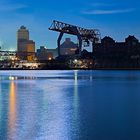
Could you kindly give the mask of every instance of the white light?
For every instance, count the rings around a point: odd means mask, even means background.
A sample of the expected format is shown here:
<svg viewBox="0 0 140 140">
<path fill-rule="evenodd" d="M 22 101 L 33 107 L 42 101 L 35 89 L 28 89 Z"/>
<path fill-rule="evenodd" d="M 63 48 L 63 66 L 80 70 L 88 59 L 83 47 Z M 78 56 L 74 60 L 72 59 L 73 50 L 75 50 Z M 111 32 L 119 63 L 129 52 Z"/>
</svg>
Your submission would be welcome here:
<svg viewBox="0 0 140 140">
<path fill-rule="evenodd" d="M 76 59 L 75 58 L 74 63 L 77 63 L 79 61 Z"/>
<path fill-rule="evenodd" d="M 9 79 L 10 80 L 12 80 L 13 82 L 14 78 L 15 77 L 10 76 Z"/>
</svg>

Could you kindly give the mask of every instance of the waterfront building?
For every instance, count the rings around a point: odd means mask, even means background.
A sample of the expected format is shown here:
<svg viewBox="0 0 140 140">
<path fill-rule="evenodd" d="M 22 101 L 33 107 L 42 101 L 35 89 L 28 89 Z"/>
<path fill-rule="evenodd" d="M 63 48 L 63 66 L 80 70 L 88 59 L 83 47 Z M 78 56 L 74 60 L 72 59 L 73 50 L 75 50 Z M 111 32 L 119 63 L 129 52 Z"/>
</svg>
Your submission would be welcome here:
<svg viewBox="0 0 140 140">
<path fill-rule="evenodd" d="M 29 32 L 26 28 L 25 26 L 21 26 L 19 30 L 17 32 L 17 52 L 22 52 L 26 50 L 26 46 L 27 42 L 29 39 Z"/>
<path fill-rule="evenodd" d="M 73 42 L 72 42 L 70 38 L 66 38 L 64 42 L 62 43 L 60 47 L 60 51 L 61 55 L 75 55 L 77 50 L 78 50 L 78 44 L 76 44 Z"/>
<path fill-rule="evenodd" d="M 129 35 L 125 40 L 125 44 L 129 47 L 138 46 L 139 44 L 140 46 L 139 41 L 136 37 L 135 39 L 135 36 L 131 36 Z"/>
<path fill-rule="evenodd" d="M 58 48 L 54 48 L 56 49 L 47 49 L 47 52 L 53 55 L 53 59 L 56 59 L 54 58 L 58 57 Z"/>
<path fill-rule="evenodd" d="M 41 61 L 50 60 L 51 60 L 55 57 L 53 57 L 53 53 L 49 51 L 48 50 L 48 49 L 43 46 L 41 46 L 40 49 L 37 49 L 37 59 Z"/>
<path fill-rule="evenodd" d="M 0 59 L 1 63 L 3 61 L 12 61 L 17 60 L 16 53 L 14 52 L 1 52 L 0 55 Z"/>
<path fill-rule="evenodd" d="M 53 53 L 49 52 L 47 54 L 47 60 L 53 60 Z"/>
<path fill-rule="evenodd" d="M 37 59 L 40 60 L 47 60 L 47 49 L 43 46 L 41 46 L 40 49 L 37 49 L 37 53 L 36 56 L 37 54 Z"/>
<path fill-rule="evenodd" d="M 19 30 L 18 31 L 18 40 L 29 40 L 29 32 L 28 28 L 27 30 L 25 26 L 21 26 Z"/>
<path fill-rule="evenodd" d="M 27 41 L 26 51 L 27 55 L 27 60 L 30 61 L 34 61 L 35 59 L 35 42 L 31 40 Z"/>
<path fill-rule="evenodd" d="M 101 41 L 101 43 L 99 43 L 94 46 L 94 50 L 93 52 L 94 56 L 97 66 L 97 67 L 108 68 L 131 68 L 140 67 L 140 44 L 138 39 L 133 36 L 128 36 L 125 40 L 124 42 L 116 42 L 110 37 L 104 37 Z"/>
<path fill-rule="evenodd" d="M 21 26 L 19 30 L 17 32 L 17 55 L 19 59 L 24 60 L 33 61 L 35 58 L 35 42 L 31 40 L 30 41 L 29 35 L 29 31 L 25 26 Z"/>
</svg>

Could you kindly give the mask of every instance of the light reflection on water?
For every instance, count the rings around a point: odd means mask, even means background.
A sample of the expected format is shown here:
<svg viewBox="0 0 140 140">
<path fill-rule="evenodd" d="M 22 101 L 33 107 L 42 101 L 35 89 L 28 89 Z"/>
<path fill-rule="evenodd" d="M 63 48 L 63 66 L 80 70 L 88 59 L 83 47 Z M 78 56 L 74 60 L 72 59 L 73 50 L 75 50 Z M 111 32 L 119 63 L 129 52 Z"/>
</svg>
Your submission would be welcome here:
<svg viewBox="0 0 140 140">
<path fill-rule="evenodd" d="M 140 71 L 29 71 L 29 73 L 26 71 L 6 71 L 0 73 L 0 140 L 60 140 L 84 140 L 88 139 L 101 140 L 125 140 L 140 139 L 139 130 L 140 132 L 140 93 L 139 95 L 140 87 Z"/>
<path fill-rule="evenodd" d="M 2 91 L 1 82 L 0 83 L 0 127 L 2 125 L 1 120 L 2 122 L 2 94 L 1 96 Z"/>
<path fill-rule="evenodd" d="M 8 129 L 9 135 L 8 133 L 9 139 L 14 139 L 15 138 L 16 126 L 16 85 L 12 79 L 10 82 L 10 86 L 9 101 L 9 113 L 8 120 L 9 120 L 8 125 Z"/>
</svg>

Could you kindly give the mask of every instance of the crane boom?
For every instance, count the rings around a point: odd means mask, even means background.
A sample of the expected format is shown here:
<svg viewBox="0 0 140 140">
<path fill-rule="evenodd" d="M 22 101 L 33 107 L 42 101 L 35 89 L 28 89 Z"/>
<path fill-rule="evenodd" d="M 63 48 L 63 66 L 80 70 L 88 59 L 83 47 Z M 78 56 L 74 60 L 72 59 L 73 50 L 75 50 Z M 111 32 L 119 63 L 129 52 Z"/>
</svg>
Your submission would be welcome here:
<svg viewBox="0 0 140 140">
<path fill-rule="evenodd" d="M 60 52 L 60 45 L 61 47 L 60 42 L 61 41 L 63 34 L 77 35 L 76 36 L 78 37 L 79 43 L 79 54 L 81 53 L 82 45 L 83 41 L 89 43 L 87 42 L 91 41 L 93 45 L 97 43 L 100 43 L 101 39 L 100 31 L 97 29 L 87 29 L 73 25 L 72 25 L 62 22 L 54 20 L 50 28 L 48 29 L 50 30 L 58 32 L 60 32 L 60 34 L 57 42 L 58 46 L 58 51 L 59 55 L 61 55 Z"/>
</svg>

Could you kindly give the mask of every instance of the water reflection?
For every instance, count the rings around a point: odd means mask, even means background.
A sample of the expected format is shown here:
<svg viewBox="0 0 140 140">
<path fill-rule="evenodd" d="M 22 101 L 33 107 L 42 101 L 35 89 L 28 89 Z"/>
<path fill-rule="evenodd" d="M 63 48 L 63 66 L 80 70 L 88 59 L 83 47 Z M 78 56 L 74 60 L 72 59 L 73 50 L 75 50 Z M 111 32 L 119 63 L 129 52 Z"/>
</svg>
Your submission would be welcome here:
<svg viewBox="0 0 140 140">
<path fill-rule="evenodd" d="M 75 135 L 76 134 L 76 136 L 73 136 L 76 137 L 77 136 L 78 138 L 79 136 L 79 122 L 78 124 L 79 120 L 79 102 L 78 87 L 78 71 L 74 71 L 74 89 L 73 104 L 73 109 L 74 107 L 73 114 L 73 128 L 74 134 L 71 135 Z"/>
<path fill-rule="evenodd" d="M 9 122 L 8 123 L 8 127 L 9 139 L 14 139 L 15 135 L 15 131 L 16 127 L 15 129 L 16 125 L 16 85 L 14 81 L 12 79 L 10 82 L 10 86 L 9 101 L 9 114 L 8 118 Z"/>
<path fill-rule="evenodd" d="M 2 112 L 2 93 L 1 80 L 0 82 L 0 126 L 1 124 Z"/>
<path fill-rule="evenodd" d="M 60 88 L 57 88 L 55 92 L 51 90 L 52 91 L 47 98 L 48 98 L 49 104 L 51 103 L 51 106 L 50 104 L 46 115 L 47 119 L 46 117 L 46 126 L 45 130 L 46 130 L 45 134 L 45 138 L 43 139 L 54 140 L 58 140 L 56 139 L 61 138 L 61 140 L 65 140 L 68 139 L 69 120 L 68 119 L 69 117 L 67 113 L 68 108 L 67 110 L 67 104 L 66 104 L 65 103 L 66 98 L 64 93 L 63 88 L 59 87 Z M 62 94 L 57 94 L 57 93 L 61 93 Z M 55 95 L 53 94 L 56 93 Z M 67 100 L 66 102 L 67 103 Z"/>
<path fill-rule="evenodd" d="M 76 109 L 77 110 L 78 107 L 78 71 L 74 71 L 74 109 Z M 77 112 L 77 111 L 76 111 Z M 77 113 L 76 113 L 77 114 Z"/>
<path fill-rule="evenodd" d="M 140 139 L 140 96 L 139 92 L 140 88 L 140 72 L 132 74 L 127 72 L 103 72 L 82 71 L 56 72 L 36 72 L 31 75 L 32 72 L 24 74 L 22 70 L 11 76 L 7 72 L 7 75 L 1 75 L 0 86 L 0 140 L 59 140 L 74 140 L 83 139 L 81 140 L 91 139 L 100 140 L 98 139 L 117 140 L 133 140 Z M 120 137 L 116 137 L 116 133 L 120 135 Z"/>
<path fill-rule="evenodd" d="M 91 70 L 90 72 L 90 80 L 92 83 L 93 79 L 93 74 Z"/>
</svg>

